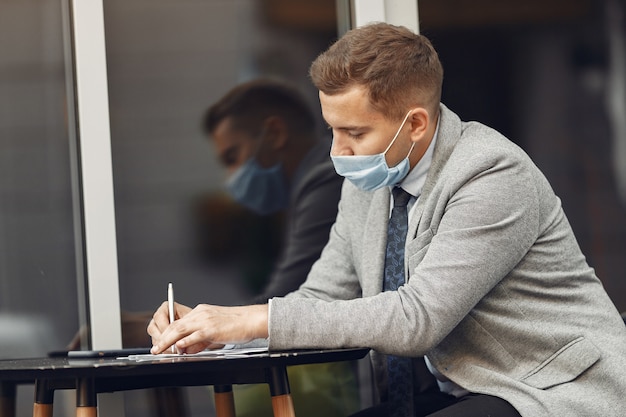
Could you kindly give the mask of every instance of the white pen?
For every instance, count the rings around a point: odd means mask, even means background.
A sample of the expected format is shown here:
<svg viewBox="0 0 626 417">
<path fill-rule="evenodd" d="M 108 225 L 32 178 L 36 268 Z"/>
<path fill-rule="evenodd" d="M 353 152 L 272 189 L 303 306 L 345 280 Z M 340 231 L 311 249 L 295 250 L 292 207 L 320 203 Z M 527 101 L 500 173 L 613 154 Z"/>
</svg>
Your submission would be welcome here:
<svg viewBox="0 0 626 417">
<path fill-rule="evenodd" d="M 168 298 L 169 316 L 169 320 L 172 324 L 175 320 L 174 299 L 174 295 L 173 286 L 171 282 L 168 285 Z M 171 348 L 171 352 L 173 353 L 177 353 L 175 345 L 174 344 Z"/>
</svg>

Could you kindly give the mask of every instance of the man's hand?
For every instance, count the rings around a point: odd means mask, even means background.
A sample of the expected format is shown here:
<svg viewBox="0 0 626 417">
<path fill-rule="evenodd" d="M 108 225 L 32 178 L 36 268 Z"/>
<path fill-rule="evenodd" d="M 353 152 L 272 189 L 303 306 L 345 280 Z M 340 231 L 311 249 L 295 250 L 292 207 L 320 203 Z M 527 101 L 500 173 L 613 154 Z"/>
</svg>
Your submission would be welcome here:
<svg viewBox="0 0 626 417">
<path fill-rule="evenodd" d="M 175 344 L 178 352 L 189 353 L 196 353 L 208 348 L 217 348 L 228 343 L 244 343 L 255 339 L 268 337 L 268 305 L 261 305 L 226 307 L 201 304 L 193 309 L 175 302 L 175 314 L 176 320 L 170 324 L 167 302 L 164 302 L 155 313 L 149 325 L 147 330 L 152 339 L 153 346 L 151 350 L 153 354 L 162 353 Z"/>
</svg>

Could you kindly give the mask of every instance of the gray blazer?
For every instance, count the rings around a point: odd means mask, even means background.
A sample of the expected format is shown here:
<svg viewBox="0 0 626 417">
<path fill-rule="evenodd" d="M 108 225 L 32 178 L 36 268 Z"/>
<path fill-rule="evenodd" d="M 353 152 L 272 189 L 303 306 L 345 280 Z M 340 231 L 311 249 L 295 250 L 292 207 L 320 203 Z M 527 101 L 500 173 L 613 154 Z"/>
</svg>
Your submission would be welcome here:
<svg viewBox="0 0 626 417">
<path fill-rule="evenodd" d="M 344 184 L 337 219 L 331 231 L 330 240 L 301 288 L 288 297 L 272 299 L 270 315 L 270 349 L 307 348 L 370 347 L 381 353 L 414 356 L 426 355 L 440 373 L 471 392 L 495 395 L 509 401 L 523 416 L 617 417 L 626 415 L 626 329 L 620 316 L 580 250 L 561 205 L 545 177 L 521 149 L 495 131 L 478 123 L 464 123 L 442 104 L 440 129 L 430 171 L 410 224 L 406 248 L 408 283 L 395 292 L 381 292 L 390 194 L 387 188 L 371 192 L 360 191 L 346 180 Z M 375 371 L 382 374 L 381 364 L 375 361 Z"/>
</svg>

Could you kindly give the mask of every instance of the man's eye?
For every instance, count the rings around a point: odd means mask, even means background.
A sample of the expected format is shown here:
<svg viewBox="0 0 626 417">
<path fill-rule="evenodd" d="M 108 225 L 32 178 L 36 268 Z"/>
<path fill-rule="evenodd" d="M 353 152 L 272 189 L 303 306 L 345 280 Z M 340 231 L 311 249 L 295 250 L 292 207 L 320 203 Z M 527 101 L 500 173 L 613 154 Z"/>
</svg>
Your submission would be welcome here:
<svg viewBox="0 0 626 417">
<path fill-rule="evenodd" d="M 221 160 L 224 166 L 229 167 L 236 164 L 237 162 L 237 156 L 235 152 L 227 152 L 221 156 Z"/>
<path fill-rule="evenodd" d="M 362 137 L 363 133 L 359 132 L 347 132 L 348 136 L 353 139 L 360 139 Z"/>
</svg>

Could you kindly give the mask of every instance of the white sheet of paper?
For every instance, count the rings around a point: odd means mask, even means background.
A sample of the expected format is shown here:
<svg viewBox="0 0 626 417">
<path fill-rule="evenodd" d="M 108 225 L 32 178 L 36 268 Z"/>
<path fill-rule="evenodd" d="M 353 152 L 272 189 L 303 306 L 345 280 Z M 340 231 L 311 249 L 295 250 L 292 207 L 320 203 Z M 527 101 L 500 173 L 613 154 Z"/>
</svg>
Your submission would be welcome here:
<svg viewBox="0 0 626 417">
<path fill-rule="evenodd" d="M 259 353 L 268 353 L 268 347 L 240 348 L 235 348 L 231 346 L 226 346 L 225 348 L 212 350 L 207 350 L 192 354 L 175 354 L 169 353 L 155 354 L 147 354 L 131 355 L 123 357 L 119 357 L 116 359 L 122 359 L 138 361 L 149 361 L 162 359 L 179 358 L 190 357 L 188 358 L 199 357 L 243 357 Z"/>
</svg>

